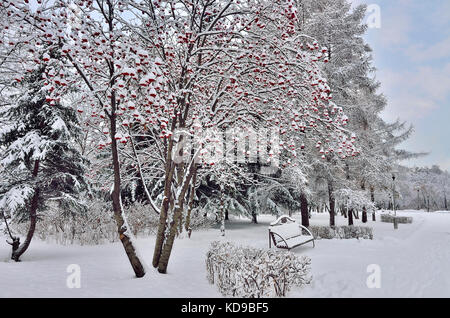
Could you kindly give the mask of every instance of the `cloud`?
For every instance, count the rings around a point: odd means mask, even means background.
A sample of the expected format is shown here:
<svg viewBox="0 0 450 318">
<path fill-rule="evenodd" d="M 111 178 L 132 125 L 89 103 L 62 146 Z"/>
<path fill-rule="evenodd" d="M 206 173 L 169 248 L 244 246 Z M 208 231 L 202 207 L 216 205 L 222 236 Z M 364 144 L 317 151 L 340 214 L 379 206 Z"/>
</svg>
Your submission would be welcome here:
<svg viewBox="0 0 450 318">
<path fill-rule="evenodd" d="M 441 28 L 445 27 L 447 29 L 441 29 L 442 31 L 447 30 L 448 26 L 449 26 L 450 16 L 450 3 L 448 0 L 439 1 L 439 5 L 434 5 L 435 10 L 431 11 L 429 17 L 430 15 L 430 22 L 435 26 L 439 28 Z"/>
<path fill-rule="evenodd" d="M 391 9 L 386 8 L 385 6 L 381 5 L 381 28 L 376 30 L 380 32 L 378 35 L 380 44 L 385 47 L 396 47 L 404 45 L 409 43 L 410 34 L 413 29 L 413 20 L 411 16 L 407 14 L 407 12 L 404 8 L 400 8 L 396 7 Z M 384 14 L 388 11 L 389 9 L 389 14 Z"/>
<path fill-rule="evenodd" d="M 446 0 L 423 1 L 417 0 L 352 0 L 353 5 L 361 3 L 369 4 L 374 3 L 379 5 L 381 10 L 381 29 L 370 29 L 366 37 L 374 50 L 375 63 L 378 70 L 376 75 L 381 84 L 381 91 L 387 96 L 388 104 L 381 116 L 389 122 L 399 118 L 413 124 L 416 129 L 411 137 L 400 146 L 412 151 L 420 152 L 424 151 L 431 152 L 429 156 L 423 158 L 411 160 L 407 165 L 431 165 L 437 162 L 442 167 L 450 170 L 450 149 L 448 141 L 450 134 L 450 126 L 447 121 L 450 116 L 450 1 Z"/>
<path fill-rule="evenodd" d="M 417 44 L 413 45 L 407 50 L 407 54 L 412 61 L 417 62 L 422 62 L 434 60 L 438 59 L 447 58 L 450 56 L 450 37 L 447 38 L 439 42 L 432 45 Z"/>
<path fill-rule="evenodd" d="M 379 70 L 378 77 L 381 83 L 382 90 L 388 98 L 388 106 L 384 114 L 385 118 L 391 120 L 399 117 L 405 120 L 415 120 L 426 117 L 429 113 L 438 109 L 447 103 L 450 96 L 450 63 L 442 67 L 428 67 L 422 66 L 415 69 L 403 71 L 397 70 Z"/>
</svg>

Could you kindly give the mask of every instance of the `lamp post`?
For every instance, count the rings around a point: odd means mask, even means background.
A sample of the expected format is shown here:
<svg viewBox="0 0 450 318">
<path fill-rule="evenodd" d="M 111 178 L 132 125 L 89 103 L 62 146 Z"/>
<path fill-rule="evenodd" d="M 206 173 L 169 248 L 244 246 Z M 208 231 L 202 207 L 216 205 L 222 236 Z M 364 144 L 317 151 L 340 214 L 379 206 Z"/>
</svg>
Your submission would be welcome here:
<svg viewBox="0 0 450 318">
<path fill-rule="evenodd" d="M 392 178 L 393 182 L 392 187 L 392 198 L 393 210 L 394 214 L 393 219 L 394 229 L 398 229 L 397 217 L 396 216 L 395 198 L 395 183 L 397 171 L 392 171 Z"/>
<path fill-rule="evenodd" d="M 420 188 L 417 188 L 417 198 L 418 206 L 418 210 L 420 210 L 420 195 L 419 197 L 420 192 Z"/>
<path fill-rule="evenodd" d="M 394 217 L 396 217 L 395 199 L 395 184 L 396 176 L 394 172 L 392 174 L 393 185 L 392 188 L 392 199 L 393 207 Z"/>
</svg>

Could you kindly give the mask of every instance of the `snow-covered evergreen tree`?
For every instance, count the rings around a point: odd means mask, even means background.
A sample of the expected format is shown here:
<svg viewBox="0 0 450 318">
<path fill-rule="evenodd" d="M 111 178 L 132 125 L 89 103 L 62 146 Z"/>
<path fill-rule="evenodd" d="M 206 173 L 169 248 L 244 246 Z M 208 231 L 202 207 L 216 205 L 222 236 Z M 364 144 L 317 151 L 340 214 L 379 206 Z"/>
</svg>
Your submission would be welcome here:
<svg viewBox="0 0 450 318">
<path fill-rule="evenodd" d="M 85 161 L 74 145 L 79 129 L 76 112 L 70 107 L 64 105 L 59 101 L 47 99 L 45 80 L 47 69 L 45 64 L 42 64 L 23 79 L 18 90 L 22 92 L 16 96 L 11 96 L 14 100 L 9 107 L 0 109 L 0 146 L 3 150 L 0 154 L 0 209 L 13 219 L 30 222 L 28 233 L 23 243 L 19 246 L 19 239 L 14 237 L 12 259 L 18 261 L 20 257 L 28 248 L 33 237 L 39 213 L 45 211 L 45 203 L 50 200 L 55 201 L 59 204 L 61 213 L 74 214 L 84 209 L 83 201 L 77 195 L 87 187 L 84 179 L 85 167 Z"/>
</svg>

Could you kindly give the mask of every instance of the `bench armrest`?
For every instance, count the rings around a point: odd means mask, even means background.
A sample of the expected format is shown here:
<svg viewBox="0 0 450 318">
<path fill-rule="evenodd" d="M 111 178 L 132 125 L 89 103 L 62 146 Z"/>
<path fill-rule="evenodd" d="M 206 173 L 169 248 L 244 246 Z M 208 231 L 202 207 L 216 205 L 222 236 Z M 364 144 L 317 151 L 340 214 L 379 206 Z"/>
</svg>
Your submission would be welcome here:
<svg viewBox="0 0 450 318">
<path fill-rule="evenodd" d="M 286 248 L 289 248 L 289 246 L 285 239 L 281 236 L 275 232 L 274 232 L 269 229 L 269 235 L 275 235 L 279 237 L 284 243 L 286 246 Z M 273 238 L 274 244 L 277 248 L 278 247 L 274 237 L 270 237 Z"/>
<path fill-rule="evenodd" d="M 302 229 L 306 230 L 309 234 L 311 236 L 314 238 L 314 237 L 310 230 L 306 227 L 300 224 L 299 223 L 299 227 Z"/>
</svg>

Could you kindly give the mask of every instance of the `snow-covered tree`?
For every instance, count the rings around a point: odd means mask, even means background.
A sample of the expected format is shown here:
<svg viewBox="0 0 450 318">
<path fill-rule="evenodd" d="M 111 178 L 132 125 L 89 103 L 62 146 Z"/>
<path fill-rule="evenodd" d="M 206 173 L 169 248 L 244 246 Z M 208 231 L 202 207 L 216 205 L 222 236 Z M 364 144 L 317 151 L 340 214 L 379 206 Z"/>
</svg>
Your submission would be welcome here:
<svg viewBox="0 0 450 318">
<path fill-rule="evenodd" d="M 133 82 L 136 88 L 142 77 L 150 77 L 150 72 L 154 66 L 154 60 L 145 54 L 145 48 L 140 47 L 135 38 L 128 36 L 128 23 L 122 18 L 128 14 L 123 9 L 126 1 L 62 1 L 55 1 L 42 1 L 36 6 L 29 6 L 28 1 L 3 1 L 2 6 L 2 23 L 11 29 L 22 30 L 24 26 L 29 32 L 26 37 L 11 37 L 11 46 L 20 44 L 26 53 L 22 55 L 23 63 L 29 67 L 32 63 L 50 62 L 52 66 L 47 71 L 48 89 L 46 98 L 51 104 L 56 102 L 70 90 L 77 89 L 83 92 L 82 105 L 79 111 L 84 112 L 87 105 L 90 115 L 98 115 L 98 125 L 103 127 L 105 137 L 98 141 L 98 147 L 109 149 L 109 156 L 113 172 L 113 184 L 111 188 L 111 195 L 114 214 L 117 222 L 119 236 L 137 278 L 145 275 L 144 265 L 138 256 L 131 232 L 124 215 L 121 199 L 121 171 L 119 155 L 120 144 L 127 142 L 127 135 L 121 124 L 127 117 L 124 110 L 130 111 L 134 108 L 131 99 L 133 95 L 132 86 L 128 82 Z M 57 61 L 43 51 L 44 46 L 56 50 L 62 55 Z M 141 58 L 146 59 L 142 62 L 141 67 L 137 67 Z M 123 89 L 126 82 L 130 89 Z"/>
<path fill-rule="evenodd" d="M 74 145 L 80 131 L 76 114 L 72 108 L 59 103 L 50 104 L 46 97 L 47 92 L 45 75 L 49 68 L 48 64 L 43 63 L 25 76 L 17 88 L 19 92 L 15 95 L 10 96 L 11 106 L 0 108 L 0 145 L 3 149 L 0 155 L 0 210 L 18 221 L 30 221 L 29 230 L 23 243 L 19 245 L 19 238 L 13 237 L 13 243 L 12 259 L 18 261 L 20 257 L 28 248 L 33 237 L 39 212 L 44 211 L 46 201 L 55 201 L 59 204 L 60 212 L 73 215 L 84 209 L 83 200 L 79 198 L 79 193 L 87 188 L 84 178 L 86 162 Z M 55 51 L 48 51 L 48 55 L 57 58 Z"/>
<path fill-rule="evenodd" d="M 399 160 L 412 157 L 417 155 L 396 148 L 399 144 L 410 136 L 412 128 L 399 121 L 392 123 L 387 123 L 381 118 L 380 113 L 385 107 L 387 102 L 384 96 L 378 93 L 379 84 L 375 79 L 371 53 L 371 49 L 362 37 L 368 28 L 363 22 L 366 12 L 366 6 L 362 5 L 352 8 L 348 0 L 326 0 L 310 1 L 306 0 L 298 4 L 305 14 L 301 24 L 304 32 L 314 37 L 328 49 L 328 62 L 324 67 L 324 72 L 333 95 L 333 101 L 337 106 L 342 107 L 349 119 L 348 128 L 357 134 L 352 136 L 350 142 L 357 141 L 358 145 L 357 151 L 343 161 L 334 153 L 330 153 L 319 145 L 328 162 L 321 162 L 309 152 L 306 154 L 315 168 L 311 179 L 319 182 L 322 189 L 327 189 L 329 198 L 330 214 L 330 226 L 334 225 L 335 204 L 334 191 L 344 188 L 353 188 L 358 187 L 363 190 L 370 191 L 373 201 L 375 189 L 383 190 L 390 185 L 390 173 Z M 368 218 L 363 211 L 363 221 Z"/>
<path fill-rule="evenodd" d="M 175 163 L 172 158 L 180 142 L 194 135 L 194 144 L 204 144 L 207 140 L 214 141 L 218 138 L 206 130 L 213 128 L 220 132 L 232 127 L 279 127 L 282 138 L 279 145 L 272 145 L 272 150 L 279 148 L 282 163 L 292 163 L 288 158 L 296 155 L 297 136 L 293 132 L 300 131 L 318 131 L 315 137 L 335 148 L 338 140 L 348 133 L 341 126 L 346 120 L 340 108 L 329 106 L 328 87 L 318 65 L 326 56 L 326 50 L 316 42 L 298 32 L 296 27 L 297 15 L 292 1 L 261 1 L 250 2 L 218 1 L 185 3 L 181 1 L 168 1 L 128 2 L 129 6 L 146 14 L 131 30 L 134 35 L 145 40 L 152 56 L 160 58 L 159 68 L 161 72 L 154 75 L 163 78 L 163 83 L 155 86 L 154 79 L 148 78 L 140 83 L 155 96 L 143 95 L 136 100 L 137 109 L 155 131 L 160 140 L 155 143 L 156 149 L 161 149 L 161 159 L 164 163 L 164 199 L 161 211 L 161 224 L 155 248 L 153 264 L 161 272 L 165 272 L 184 207 L 186 194 L 194 174 L 197 157 L 203 161 L 201 170 L 213 165 L 229 164 L 222 158 L 218 161 L 205 160 L 207 152 L 198 147 L 184 163 Z M 171 138 L 179 129 L 186 129 L 187 135 L 180 138 Z M 353 146 L 345 152 L 354 151 Z"/>
<path fill-rule="evenodd" d="M 398 181 L 398 190 L 401 197 L 398 203 L 404 208 L 415 209 L 425 209 L 429 212 L 433 210 L 448 210 L 448 202 L 450 178 L 449 173 L 446 171 L 441 170 L 439 166 L 435 165 L 431 167 L 403 168 Z"/>
</svg>

